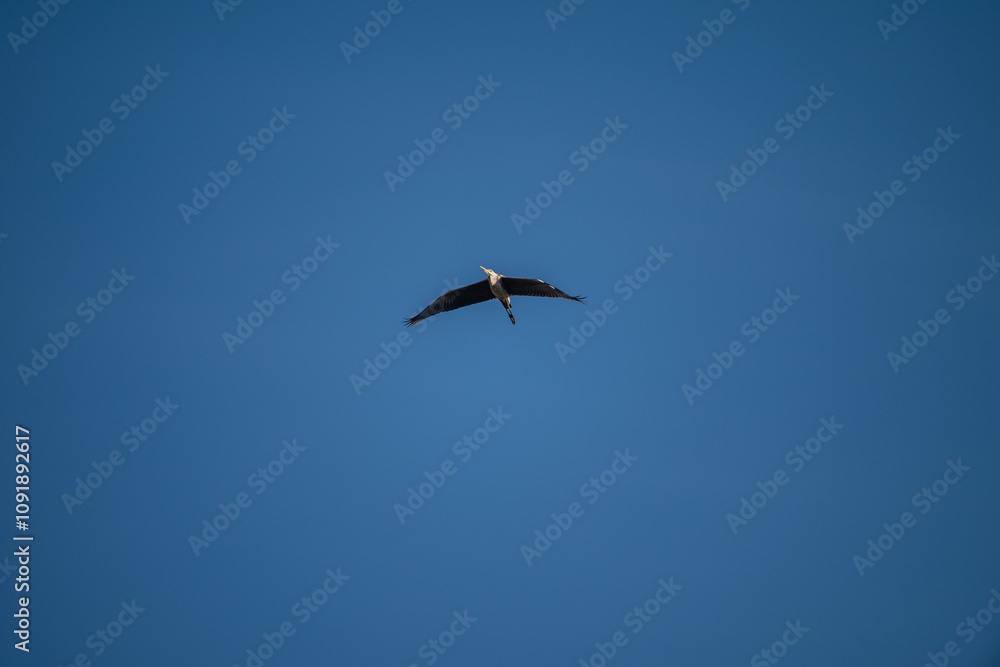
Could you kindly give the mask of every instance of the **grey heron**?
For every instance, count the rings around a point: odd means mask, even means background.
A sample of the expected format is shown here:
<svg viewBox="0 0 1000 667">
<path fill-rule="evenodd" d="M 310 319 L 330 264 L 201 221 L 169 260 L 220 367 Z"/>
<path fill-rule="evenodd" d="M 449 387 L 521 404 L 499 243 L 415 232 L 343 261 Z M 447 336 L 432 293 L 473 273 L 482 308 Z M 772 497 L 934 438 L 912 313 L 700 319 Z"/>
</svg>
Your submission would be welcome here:
<svg viewBox="0 0 1000 667">
<path fill-rule="evenodd" d="M 417 315 L 404 321 L 407 326 L 412 326 L 418 322 L 439 313 L 487 301 L 493 298 L 498 299 L 506 310 L 512 323 L 516 323 L 512 313 L 510 301 L 510 296 L 533 296 L 565 298 L 585 303 L 583 295 L 571 296 L 551 285 L 539 279 L 516 278 L 504 276 L 484 267 L 480 266 L 488 274 L 488 279 L 446 292 Z"/>
</svg>

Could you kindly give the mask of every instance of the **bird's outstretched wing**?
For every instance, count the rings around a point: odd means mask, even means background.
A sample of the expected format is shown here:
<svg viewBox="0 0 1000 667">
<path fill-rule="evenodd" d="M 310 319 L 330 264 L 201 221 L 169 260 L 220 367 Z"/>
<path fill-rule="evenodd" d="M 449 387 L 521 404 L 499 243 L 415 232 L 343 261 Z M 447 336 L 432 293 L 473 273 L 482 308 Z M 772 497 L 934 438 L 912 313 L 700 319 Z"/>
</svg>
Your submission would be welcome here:
<svg viewBox="0 0 1000 667">
<path fill-rule="evenodd" d="M 556 297 L 569 299 L 583 303 L 585 298 L 583 295 L 571 296 L 551 285 L 539 279 L 532 279 L 505 277 L 501 278 L 503 286 L 510 295 L 527 296 Z"/>
<path fill-rule="evenodd" d="M 412 326 L 418 322 L 439 313 L 486 301 L 494 297 L 487 279 L 479 282 L 452 290 L 447 292 L 437 299 L 417 315 L 404 321 L 408 326 Z"/>
</svg>

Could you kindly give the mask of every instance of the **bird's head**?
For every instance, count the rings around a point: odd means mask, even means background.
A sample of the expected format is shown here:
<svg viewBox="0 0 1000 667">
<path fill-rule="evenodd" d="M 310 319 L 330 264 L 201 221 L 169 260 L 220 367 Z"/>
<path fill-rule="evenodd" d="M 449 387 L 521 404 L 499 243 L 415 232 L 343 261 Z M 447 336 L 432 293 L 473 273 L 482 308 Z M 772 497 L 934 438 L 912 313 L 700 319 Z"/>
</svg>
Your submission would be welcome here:
<svg viewBox="0 0 1000 667">
<path fill-rule="evenodd" d="M 496 275 L 495 272 L 480 265 L 480 268 L 484 270 L 487 274 L 491 276 Z"/>
</svg>

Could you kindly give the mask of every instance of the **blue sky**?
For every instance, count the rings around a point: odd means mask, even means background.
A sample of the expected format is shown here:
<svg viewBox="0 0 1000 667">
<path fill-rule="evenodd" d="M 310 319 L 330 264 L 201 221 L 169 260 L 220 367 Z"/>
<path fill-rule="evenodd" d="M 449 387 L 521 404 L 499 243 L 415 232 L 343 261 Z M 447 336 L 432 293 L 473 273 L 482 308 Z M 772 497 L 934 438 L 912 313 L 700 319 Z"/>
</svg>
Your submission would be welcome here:
<svg viewBox="0 0 1000 667">
<path fill-rule="evenodd" d="M 10 3 L 0 19 L 7 36 L 0 275 L 3 309 L 4 423 L 30 429 L 30 530 L 9 526 L 0 572 L 5 664 L 388 665 L 913 664 L 995 665 L 1000 656 L 996 515 L 1000 293 L 996 210 L 997 9 L 981 4 L 851 2 L 778 6 L 753 0 L 670 3 L 302 3 L 46 4 Z M 586 295 L 588 303 L 515 297 L 516 327 L 494 301 L 440 315 L 408 330 L 400 324 L 448 289 L 483 279 L 479 265 Z M 30 654 L 15 649 L 16 573 L 15 534 L 30 541 Z M 9 446 L 0 466 L 13 499 L 16 447 Z"/>
</svg>

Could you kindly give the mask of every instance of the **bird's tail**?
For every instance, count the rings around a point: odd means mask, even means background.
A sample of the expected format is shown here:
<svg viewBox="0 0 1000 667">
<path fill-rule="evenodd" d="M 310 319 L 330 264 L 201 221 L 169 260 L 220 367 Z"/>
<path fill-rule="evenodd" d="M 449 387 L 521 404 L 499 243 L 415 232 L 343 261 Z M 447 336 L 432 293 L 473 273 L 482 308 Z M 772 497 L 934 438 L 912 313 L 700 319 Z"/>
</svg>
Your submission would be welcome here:
<svg viewBox="0 0 1000 667">
<path fill-rule="evenodd" d="M 510 308 L 506 308 L 508 314 L 512 323 L 512 325 L 515 324 L 515 319 L 513 315 L 512 311 Z"/>
</svg>

